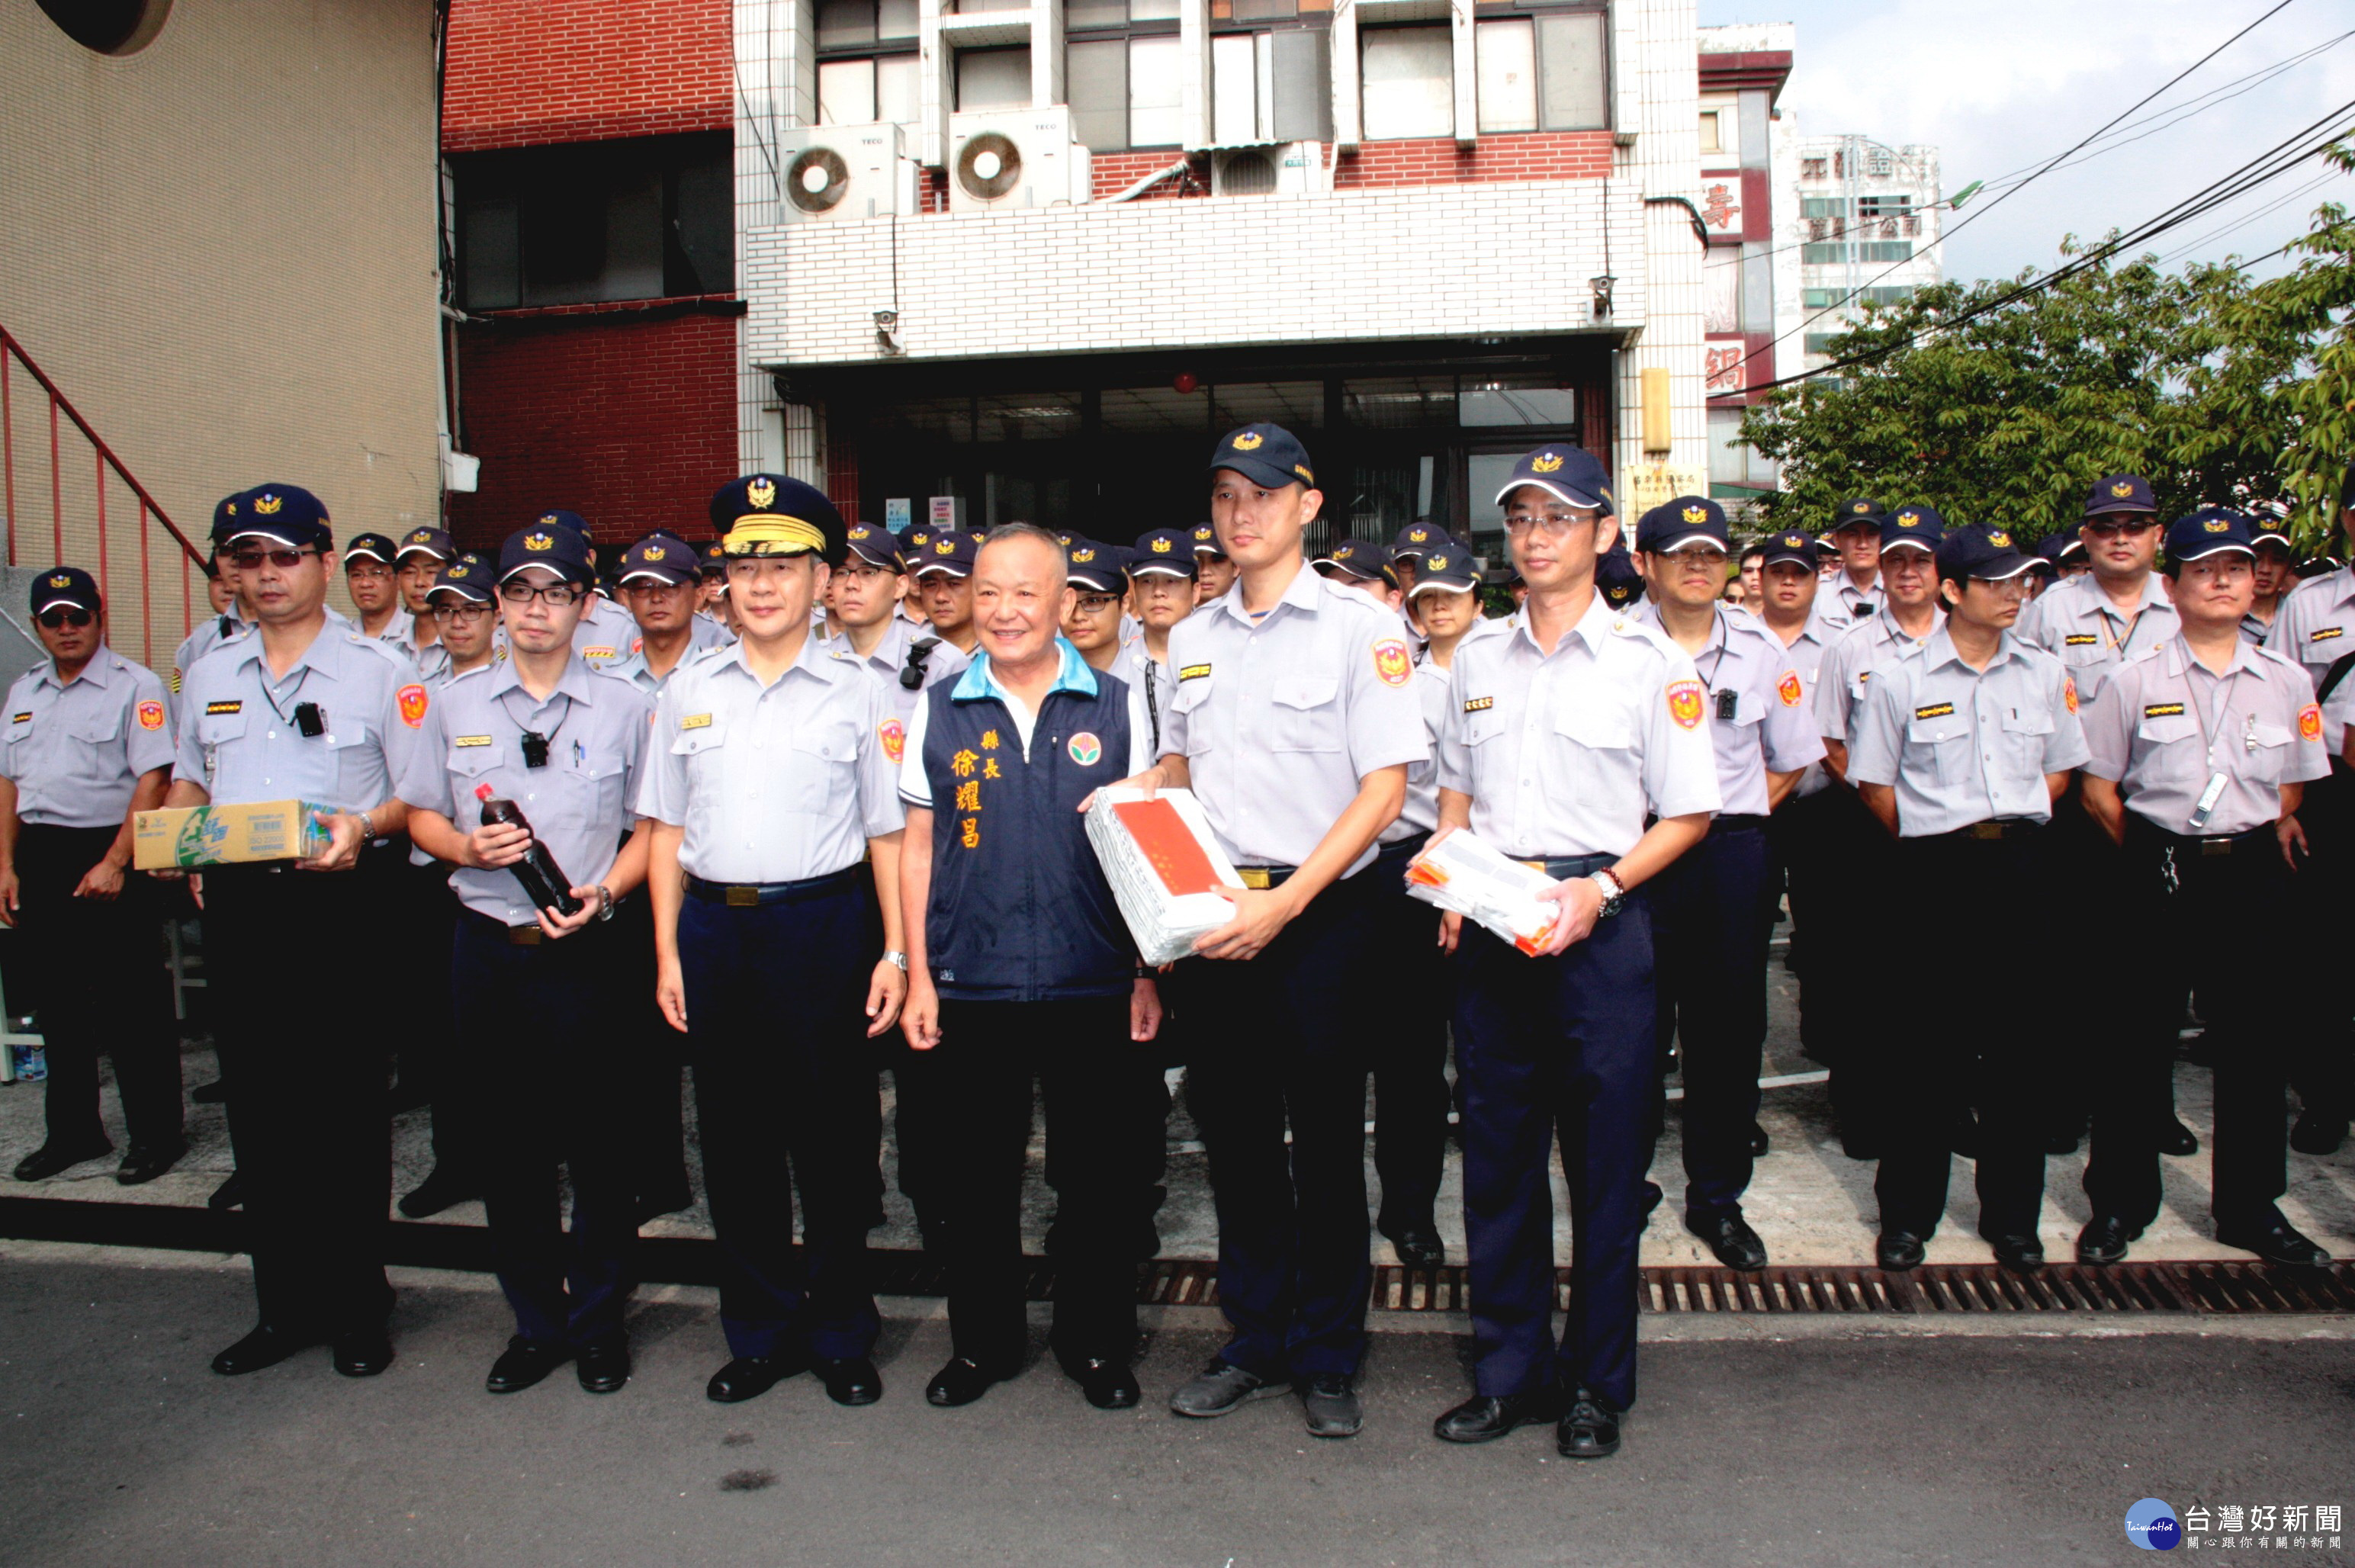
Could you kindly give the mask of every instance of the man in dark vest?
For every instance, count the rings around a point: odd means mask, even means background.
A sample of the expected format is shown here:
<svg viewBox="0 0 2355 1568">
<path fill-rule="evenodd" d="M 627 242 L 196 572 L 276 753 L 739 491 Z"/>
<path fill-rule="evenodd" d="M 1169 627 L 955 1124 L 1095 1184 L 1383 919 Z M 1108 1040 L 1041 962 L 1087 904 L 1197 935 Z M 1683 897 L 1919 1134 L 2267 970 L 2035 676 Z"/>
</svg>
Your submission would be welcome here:
<svg viewBox="0 0 2355 1568">
<path fill-rule="evenodd" d="M 1135 1287 L 1129 1223 L 1162 1171 L 1165 1099 L 1158 1056 L 1145 1046 L 1157 1032 L 1161 1009 L 1085 835 L 1080 808 L 1096 788 L 1143 769 L 1148 747 L 1130 724 L 1127 688 L 1118 677 L 1092 669 L 1059 632 L 1074 597 L 1055 536 L 1028 524 L 998 528 L 978 552 L 972 580 L 975 650 L 962 676 L 928 690 L 910 719 L 900 790 L 909 816 L 901 867 L 911 987 L 901 1025 L 913 1051 L 901 1070 L 902 1128 L 940 1141 L 929 1159 L 959 1178 L 943 1195 L 953 1357 L 926 1388 L 932 1405 L 965 1405 L 1019 1369 L 1025 1340 L 1020 1198 L 1036 1077 L 1041 1081 L 1051 1137 L 1046 1179 L 1059 1196 L 1053 1349 L 1095 1407 L 1135 1407 Z"/>
</svg>

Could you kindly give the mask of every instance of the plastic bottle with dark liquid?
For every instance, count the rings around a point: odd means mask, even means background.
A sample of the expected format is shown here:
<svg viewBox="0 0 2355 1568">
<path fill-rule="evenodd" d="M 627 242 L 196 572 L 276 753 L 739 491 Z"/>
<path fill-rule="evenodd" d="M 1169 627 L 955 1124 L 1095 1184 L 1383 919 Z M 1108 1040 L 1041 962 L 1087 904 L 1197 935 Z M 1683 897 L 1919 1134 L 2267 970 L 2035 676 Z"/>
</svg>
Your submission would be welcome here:
<svg viewBox="0 0 2355 1568">
<path fill-rule="evenodd" d="M 585 904 L 568 891 L 570 885 L 542 842 L 534 837 L 522 860 L 509 867 L 527 893 L 535 909 L 552 908 L 568 918 L 579 913 Z M 527 818 L 512 800 L 494 796 L 490 784 L 479 784 L 474 793 L 482 804 L 482 821 L 485 826 L 511 826 L 531 832 Z"/>
</svg>

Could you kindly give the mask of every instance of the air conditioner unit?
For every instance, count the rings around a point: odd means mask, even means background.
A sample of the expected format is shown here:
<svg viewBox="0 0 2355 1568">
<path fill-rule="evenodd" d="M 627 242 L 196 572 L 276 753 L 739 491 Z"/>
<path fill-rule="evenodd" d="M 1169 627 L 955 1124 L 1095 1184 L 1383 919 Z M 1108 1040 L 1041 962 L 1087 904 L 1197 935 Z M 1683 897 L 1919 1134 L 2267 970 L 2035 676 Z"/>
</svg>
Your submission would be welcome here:
<svg viewBox="0 0 2355 1568">
<path fill-rule="evenodd" d="M 1089 150 L 1073 141 L 1068 106 L 951 116 L 947 185 L 952 213 L 1012 210 L 1082 202 L 1089 198 L 1091 170 Z"/>
<path fill-rule="evenodd" d="M 901 127 L 890 123 L 783 129 L 777 136 L 783 215 L 788 223 L 854 220 L 895 214 L 912 215 L 918 211 L 915 164 L 901 155 Z"/>
<path fill-rule="evenodd" d="M 1321 143 L 1302 142 L 1224 148 L 1212 154 L 1212 193 L 1217 196 L 1285 194 L 1313 194 L 1330 188 L 1325 182 Z"/>
</svg>

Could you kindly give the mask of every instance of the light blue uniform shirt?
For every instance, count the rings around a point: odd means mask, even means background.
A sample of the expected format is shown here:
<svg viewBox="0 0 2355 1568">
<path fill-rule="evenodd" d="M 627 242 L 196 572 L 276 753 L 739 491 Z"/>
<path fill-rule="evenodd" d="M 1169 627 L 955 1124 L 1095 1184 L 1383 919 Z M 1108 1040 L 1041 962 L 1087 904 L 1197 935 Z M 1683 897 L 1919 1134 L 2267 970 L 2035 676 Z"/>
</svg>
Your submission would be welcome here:
<svg viewBox="0 0 2355 1568">
<path fill-rule="evenodd" d="M 1705 645 L 1692 656 L 1705 695 L 1705 720 L 1715 752 L 1722 815 L 1765 816 L 1770 808 L 1766 773 L 1800 773 L 1825 755 L 1824 743 L 1806 706 L 1806 692 L 1782 643 L 1752 616 L 1737 619 L 1720 611 Z M 1630 617 L 1661 630 L 1657 606 L 1647 600 Z M 1721 692 L 1732 693 L 1732 715 L 1721 713 Z"/>
<path fill-rule="evenodd" d="M 154 672 L 116 654 L 103 643 L 70 682 L 59 683 L 54 658 L 46 659 L 17 678 L 7 693 L 5 731 L 0 731 L 0 773 L 16 786 L 16 816 L 24 823 L 80 828 L 119 827 L 127 814 L 140 777 L 150 770 L 171 767 L 175 756 L 163 682 Z"/>
<path fill-rule="evenodd" d="M 354 813 L 370 808 L 393 796 L 393 779 L 405 772 L 431 704 L 428 689 L 399 655 L 345 623 L 330 620 L 282 678 L 270 676 L 259 634 L 228 644 L 203 656 L 185 677 L 176 777 L 202 785 L 215 803 L 237 804 L 296 798 Z M 304 737 L 299 729 L 297 709 L 304 702 L 319 706 L 324 733 Z"/>
</svg>

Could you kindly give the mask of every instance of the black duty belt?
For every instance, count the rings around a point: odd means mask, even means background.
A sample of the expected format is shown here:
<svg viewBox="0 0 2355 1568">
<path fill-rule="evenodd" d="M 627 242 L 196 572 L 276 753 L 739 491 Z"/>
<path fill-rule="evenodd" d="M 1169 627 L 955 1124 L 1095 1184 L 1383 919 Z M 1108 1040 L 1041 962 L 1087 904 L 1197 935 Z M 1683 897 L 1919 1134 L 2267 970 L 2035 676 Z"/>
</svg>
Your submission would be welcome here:
<svg viewBox="0 0 2355 1568">
<path fill-rule="evenodd" d="M 1764 831 L 1768 822 L 1767 816 L 1761 815 L 1741 814 L 1721 814 L 1712 818 L 1709 831 L 1712 833 L 1745 831 Z"/>
<path fill-rule="evenodd" d="M 794 902 L 835 892 L 853 884 L 862 873 L 871 874 L 863 863 L 819 877 L 799 880 L 762 884 L 718 883 L 690 875 L 685 879 L 687 893 L 699 901 L 741 908 Z"/>
<path fill-rule="evenodd" d="M 506 922 L 474 910 L 462 907 L 460 913 L 468 921 L 498 933 L 508 944 L 519 946 L 535 946 L 543 944 L 547 940 L 538 923 L 509 925 Z"/>
<path fill-rule="evenodd" d="M 1378 845 L 1377 859 L 1386 861 L 1403 861 L 1420 854 L 1429 842 L 1431 836 L 1430 832 L 1419 832 L 1392 842 Z"/>
<path fill-rule="evenodd" d="M 1930 837 L 1964 841 L 1997 841 L 2027 839 L 2040 835 L 2049 826 L 2041 821 L 2021 818 L 2004 818 L 1975 822 L 1945 834 L 1926 836 Z"/>
<path fill-rule="evenodd" d="M 1236 868 L 1241 884 L 1245 889 L 1263 891 L 1281 885 L 1296 874 L 1298 867 L 1286 865 L 1267 865 L 1263 866 L 1240 866 Z"/>
<path fill-rule="evenodd" d="M 1559 881 L 1589 875 L 1615 864 L 1620 856 L 1607 854 L 1589 854 L 1563 857 L 1518 858 L 1519 863 L 1543 872 Z"/>
<path fill-rule="evenodd" d="M 2280 854 L 2274 824 L 2268 824 L 2231 835 L 2205 837 L 2176 834 L 2154 827 L 2150 830 L 2159 840 L 2182 854 L 2208 858 L 2262 853 L 2272 857 Z"/>
</svg>

